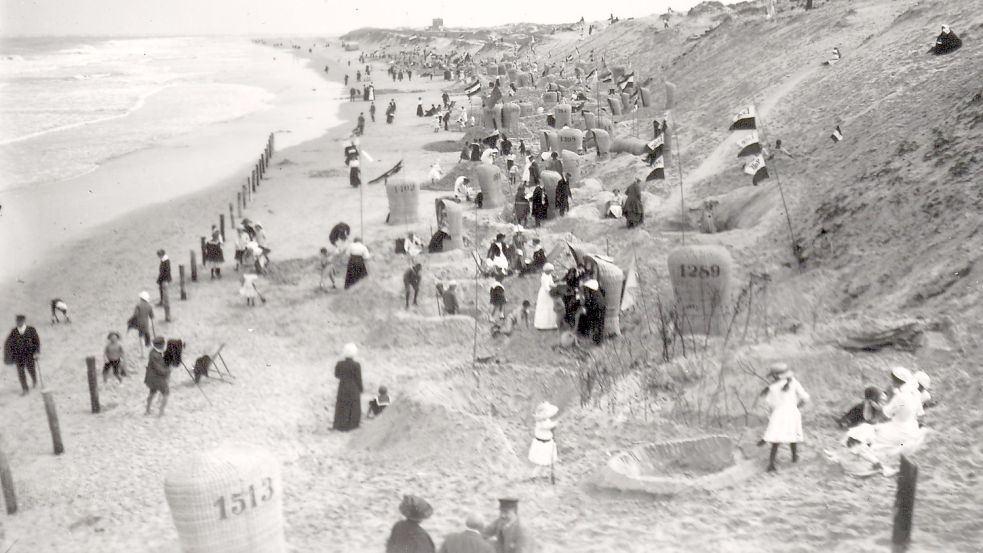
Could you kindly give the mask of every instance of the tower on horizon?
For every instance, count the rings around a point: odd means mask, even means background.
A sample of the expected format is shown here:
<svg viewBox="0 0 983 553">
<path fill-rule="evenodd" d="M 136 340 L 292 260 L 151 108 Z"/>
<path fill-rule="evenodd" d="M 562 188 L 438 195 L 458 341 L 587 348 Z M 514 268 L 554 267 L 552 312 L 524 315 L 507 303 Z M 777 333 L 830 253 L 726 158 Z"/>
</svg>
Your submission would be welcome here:
<svg viewBox="0 0 983 553">
<path fill-rule="evenodd" d="M 432 21 L 431 30 L 435 31 L 439 31 L 443 30 L 444 23 L 442 18 L 433 18 Z"/>
</svg>

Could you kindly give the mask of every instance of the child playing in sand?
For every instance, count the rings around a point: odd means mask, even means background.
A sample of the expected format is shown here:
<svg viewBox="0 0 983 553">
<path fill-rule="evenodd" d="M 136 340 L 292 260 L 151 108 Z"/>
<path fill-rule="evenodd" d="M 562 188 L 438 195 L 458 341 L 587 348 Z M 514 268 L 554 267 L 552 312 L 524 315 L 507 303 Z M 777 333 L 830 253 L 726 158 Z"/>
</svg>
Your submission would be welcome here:
<svg viewBox="0 0 983 553">
<path fill-rule="evenodd" d="M 255 306 L 255 300 L 258 296 L 265 305 L 266 301 L 257 288 L 257 282 L 259 278 L 258 274 L 254 272 L 246 272 L 241 279 L 241 286 L 239 293 L 242 297 L 246 298 L 246 302 L 247 306 Z"/>
<path fill-rule="evenodd" d="M 498 318 L 505 319 L 504 308 L 507 301 L 504 287 L 502 283 L 503 277 L 500 273 L 495 276 L 495 281 L 490 288 L 490 302 L 492 309 L 490 316 L 493 323 Z"/>
<path fill-rule="evenodd" d="M 367 418 L 373 418 L 378 416 L 390 405 L 391 400 L 386 386 L 379 386 L 377 396 L 369 401 L 368 408 Z"/>
<path fill-rule="evenodd" d="M 886 420 L 882 412 L 883 405 L 887 402 L 886 394 L 876 387 L 870 386 L 865 389 L 865 396 L 863 401 L 855 405 L 841 417 L 836 418 L 837 425 L 843 428 L 851 428 L 863 423 L 868 423 L 873 424 Z"/>
<path fill-rule="evenodd" d="M 771 410 L 768 426 L 759 445 L 766 443 L 772 444 L 767 472 L 776 472 L 775 462 L 779 445 L 783 443 L 789 444 L 793 463 L 798 461 L 797 444 L 804 440 L 801 415 L 799 408 L 811 399 L 785 363 L 777 363 L 771 366 L 769 376 L 774 382 L 761 392 Z"/>
<path fill-rule="evenodd" d="M 121 335 L 117 332 L 112 330 L 107 337 L 108 342 L 104 351 L 104 361 L 103 376 L 104 384 L 108 379 L 109 371 L 112 369 L 113 374 L 121 384 L 122 382 L 122 377 L 126 376 L 124 360 L 124 350 L 121 341 Z"/>
<path fill-rule="evenodd" d="M 559 408 L 546 401 L 538 405 L 534 413 L 535 424 L 534 429 L 534 435 L 527 458 L 535 465 L 531 478 L 535 479 L 543 474 L 546 467 L 550 467 L 552 475 L 552 470 L 558 460 L 556 444 L 554 438 L 554 430 L 557 425 L 553 418 L 559 412 Z"/>
<path fill-rule="evenodd" d="M 319 290 L 325 290 L 324 284 L 325 276 L 327 276 L 331 282 L 332 289 L 336 289 L 335 274 L 334 261 L 327 248 L 323 247 L 320 250 L 319 267 L 320 265 L 320 275 Z"/>
</svg>

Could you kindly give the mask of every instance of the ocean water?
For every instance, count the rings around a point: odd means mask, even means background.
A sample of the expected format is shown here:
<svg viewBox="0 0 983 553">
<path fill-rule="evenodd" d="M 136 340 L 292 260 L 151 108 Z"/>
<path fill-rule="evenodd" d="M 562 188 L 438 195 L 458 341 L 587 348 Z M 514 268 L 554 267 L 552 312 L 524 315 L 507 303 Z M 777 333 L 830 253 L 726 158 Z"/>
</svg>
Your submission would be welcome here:
<svg viewBox="0 0 983 553">
<path fill-rule="evenodd" d="M 309 78 L 311 86 L 326 85 L 315 73 L 297 63 L 282 63 L 287 54 L 242 38 L 192 38 L 80 39 L 5 39 L 0 45 L 0 191 L 69 179 L 93 171 L 106 161 L 215 123 L 230 120 L 272 108 L 276 102 L 277 83 Z M 281 63 L 272 60 L 279 54 Z"/>
</svg>

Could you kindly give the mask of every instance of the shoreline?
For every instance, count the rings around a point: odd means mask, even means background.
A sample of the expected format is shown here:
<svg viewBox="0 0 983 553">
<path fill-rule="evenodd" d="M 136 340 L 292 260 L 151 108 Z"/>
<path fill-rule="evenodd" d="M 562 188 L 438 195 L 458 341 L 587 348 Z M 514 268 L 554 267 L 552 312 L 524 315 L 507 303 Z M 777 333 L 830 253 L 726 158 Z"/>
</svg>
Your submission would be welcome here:
<svg viewBox="0 0 983 553">
<path fill-rule="evenodd" d="M 284 83 L 269 80 L 251 84 L 274 96 L 268 107 L 200 127 L 190 132 L 165 138 L 143 148 L 107 158 L 91 171 L 71 177 L 2 191 L 0 197 L 4 208 L 0 222 L 0 252 L 6 261 L 0 269 L 0 288 L 37 279 L 49 259 L 82 240 L 112 227 L 122 218 L 145 209 L 184 199 L 187 195 L 234 183 L 239 176 L 244 179 L 271 131 L 278 136 L 278 147 L 283 148 L 318 138 L 341 122 L 335 98 L 339 83 L 331 79 L 316 78 L 314 68 L 309 61 L 291 52 L 265 45 L 256 46 L 270 50 L 271 57 L 300 65 L 296 70 L 304 72 L 303 79 Z M 320 109 L 326 93 L 331 100 L 329 110 Z M 286 125 L 279 123 L 285 115 L 293 122 Z M 325 83 L 314 89 L 308 88 L 315 83 Z M 296 131 L 300 138 L 290 138 Z"/>
</svg>

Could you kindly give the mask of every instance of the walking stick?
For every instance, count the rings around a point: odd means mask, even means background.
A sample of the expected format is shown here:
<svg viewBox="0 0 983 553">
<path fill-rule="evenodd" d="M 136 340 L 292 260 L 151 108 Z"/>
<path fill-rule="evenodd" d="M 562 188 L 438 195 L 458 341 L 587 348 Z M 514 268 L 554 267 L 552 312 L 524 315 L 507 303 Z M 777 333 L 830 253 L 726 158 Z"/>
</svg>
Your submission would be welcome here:
<svg viewBox="0 0 983 553">
<path fill-rule="evenodd" d="M 551 452 L 550 475 L 550 483 L 555 486 L 555 474 L 554 470 L 556 455 L 556 450 L 557 448 L 554 434 L 553 443 L 553 449 Z"/>
</svg>

